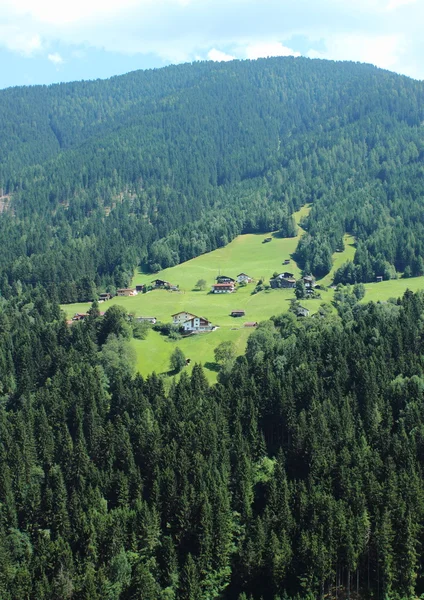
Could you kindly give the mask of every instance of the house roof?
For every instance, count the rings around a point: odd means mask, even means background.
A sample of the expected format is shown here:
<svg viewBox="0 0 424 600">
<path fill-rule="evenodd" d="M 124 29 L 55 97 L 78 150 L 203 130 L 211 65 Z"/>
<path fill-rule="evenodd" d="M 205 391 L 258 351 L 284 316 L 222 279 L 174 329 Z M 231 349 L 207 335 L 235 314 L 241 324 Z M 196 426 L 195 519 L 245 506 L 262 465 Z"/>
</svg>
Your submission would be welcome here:
<svg viewBox="0 0 424 600">
<path fill-rule="evenodd" d="M 192 313 L 187 311 L 178 311 L 180 312 L 171 315 L 172 317 L 177 316 L 183 314 L 192 315 L 193 317 L 196 316 Z"/>
<path fill-rule="evenodd" d="M 250 277 L 250 276 L 245 273 L 241 273 L 236 276 L 239 277 L 243 275 L 243 276 Z"/>
<path fill-rule="evenodd" d="M 245 313 L 245 310 L 233 310 L 232 313 Z"/>
</svg>

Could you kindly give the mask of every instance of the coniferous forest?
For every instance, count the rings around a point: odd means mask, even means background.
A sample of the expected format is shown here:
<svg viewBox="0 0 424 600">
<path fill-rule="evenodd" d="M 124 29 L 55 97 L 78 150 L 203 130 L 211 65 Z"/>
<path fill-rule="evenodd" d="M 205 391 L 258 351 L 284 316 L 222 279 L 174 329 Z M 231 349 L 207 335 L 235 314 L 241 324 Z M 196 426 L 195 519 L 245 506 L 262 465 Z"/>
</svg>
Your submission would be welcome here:
<svg viewBox="0 0 424 600">
<path fill-rule="evenodd" d="M 134 376 L 127 355 L 129 325 L 124 311 L 112 306 L 102 319 L 95 303 L 88 318 L 70 328 L 44 292 L 2 303 L 0 315 L 1 356 L 0 463 L 0 597 L 5 600 L 208 599 L 228 600 L 339 597 L 412 598 L 424 592 L 422 542 L 424 519 L 424 295 L 407 292 L 402 299 L 384 304 L 339 302 L 338 313 L 301 320 L 289 312 L 261 324 L 249 339 L 246 355 L 225 367 L 216 386 L 210 388 L 199 365 L 165 390 L 161 378 Z"/>
<path fill-rule="evenodd" d="M 2 90 L 0 94 L 0 387 L 0 600 L 196 600 L 411 599 L 424 595 L 424 293 L 410 293 L 385 303 L 358 303 L 362 281 L 423 274 L 424 83 L 361 64 L 278 58 L 224 63 L 198 63 L 132 73 L 108 80 Z M 307 202 L 312 204 L 295 256 L 304 270 L 318 277 L 330 271 L 332 253 L 341 248 L 345 232 L 356 236 L 356 258 L 336 271 L 335 282 L 351 284 L 334 294 L 334 307 L 303 319 L 288 312 L 261 323 L 249 337 L 245 355 L 224 361 L 216 385 L 210 387 L 200 365 L 174 379 L 136 374 L 131 342 L 137 325 L 121 306 L 111 306 L 102 317 L 95 301 L 85 319 L 68 325 L 58 303 L 92 299 L 98 291 L 128 285 L 137 264 L 154 272 L 224 245 L 240 233 L 279 231 L 283 237 L 295 234 L 291 214 Z"/>
<path fill-rule="evenodd" d="M 373 281 L 376 276 L 393 277 L 398 270 L 407 276 L 423 274 L 424 237 L 422 207 L 424 184 L 424 84 L 368 65 L 288 57 L 224 63 L 201 62 L 148 71 L 139 71 L 107 80 L 9 89 L 0 91 L 0 202 L 4 212 L 0 221 L 0 236 L 4 242 L 0 260 L 0 290 L 6 299 L 18 289 L 42 285 L 53 301 L 70 302 L 92 299 L 96 290 L 109 290 L 127 285 L 137 264 L 155 272 L 226 244 L 240 233 L 280 230 L 283 236 L 292 234 L 290 215 L 304 203 L 314 203 L 296 256 L 303 269 L 319 277 L 329 272 L 332 253 L 342 246 L 344 232 L 354 234 L 358 245 L 354 262 L 344 265 L 336 275 L 336 282 L 351 283 Z"/>
</svg>

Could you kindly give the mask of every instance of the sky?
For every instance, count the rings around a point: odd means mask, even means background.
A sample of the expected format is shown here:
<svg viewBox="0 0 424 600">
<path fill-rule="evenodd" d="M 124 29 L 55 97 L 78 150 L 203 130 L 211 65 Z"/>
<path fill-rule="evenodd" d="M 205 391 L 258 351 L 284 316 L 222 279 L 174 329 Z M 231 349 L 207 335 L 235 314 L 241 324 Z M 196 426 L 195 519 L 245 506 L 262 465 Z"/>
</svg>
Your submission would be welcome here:
<svg viewBox="0 0 424 600">
<path fill-rule="evenodd" d="M 365 62 L 418 79 L 424 79 L 424 0 L 0 0 L 0 88 L 19 85 L 48 84 L 75 80 L 104 78 L 138 69 L 155 68 L 171 64 L 201 60 L 225 61 L 235 59 L 254 59 L 269 56 L 296 56 Z"/>
</svg>

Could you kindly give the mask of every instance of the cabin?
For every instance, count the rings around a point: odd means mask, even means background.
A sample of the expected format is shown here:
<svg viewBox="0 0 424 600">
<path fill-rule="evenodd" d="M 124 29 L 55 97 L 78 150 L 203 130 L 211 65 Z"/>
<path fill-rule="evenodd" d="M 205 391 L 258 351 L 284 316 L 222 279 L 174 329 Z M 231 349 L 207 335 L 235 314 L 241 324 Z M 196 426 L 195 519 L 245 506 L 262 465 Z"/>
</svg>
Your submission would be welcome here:
<svg viewBox="0 0 424 600">
<path fill-rule="evenodd" d="M 107 293 L 103 293 L 99 294 L 99 298 L 98 301 L 100 302 L 104 302 L 109 300 L 113 297 L 112 296 L 111 294 L 106 292 Z"/>
<path fill-rule="evenodd" d="M 135 289 L 137 293 L 141 293 L 145 291 L 146 287 L 144 284 L 140 284 L 135 286 Z"/>
<path fill-rule="evenodd" d="M 290 262 L 290 259 L 286 259 L 283 261 L 283 265 L 287 265 L 290 264 L 291 260 Z"/>
<path fill-rule="evenodd" d="M 195 317 L 195 315 L 191 313 L 185 311 L 181 311 L 172 315 L 173 323 L 175 325 L 181 326 L 187 321 Z"/>
<path fill-rule="evenodd" d="M 156 279 L 151 282 L 154 288 L 161 289 L 168 289 L 172 287 L 173 287 L 170 282 L 164 280 L 158 279 Z"/>
<path fill-rule="evenodd" d="M 264 239 L 262 243 L 268 243 L 272 241 L 272 237 L 268 237 Z"/>
<path fill-rule="evenodd" d="M 246 314 L 244 310 L 234 310 L 231 312 L 231 316 L 234 317 L 241 317 L 246 315 L 244 314 Z"/>
<path fill-rule="evenodd" d="M 288 277 L 284 277 L 282 274 L 277 276 L 277 277 L 270 280 L 270 284 L 273 289 L 279 288 L 292 289 L 296 287 L 296 281 L 294 278 Z"/>
<path fill-rule="evenodd" d="M 244 325 L 244 327 L 248 328 L 252 328 L 257 327 L 258 323 L 256 322 L 245 322 Z"/>
<path fill-rule="evenodd" d="M 138 292 L 135 289 L 131 288 L 122 288 L 117 290 L 117 296 L 125 296 L 127 297 L 132 296 L 136 296 Z"/>
<path fill-rule="evenodd" d="M 376 282 L 382 282 L 383 280 L 383 276 L 377 276 L 376 278 Z"/>
<path fill-rule="evenodd" d="M 227 283 L 225 284 L 231 283 L 235 284 L 235 280 L 232 278 L 227 276 L 221 275 L 219 275 L 216 279 L 217 283 Z"/>
<path fill-rule="evenodd" d="M 313 276 L 304 276 L 303 279 L 305 286 L 308 289 L 315 287 L 316 284 L 315 279 Z"/>
<path fill-rule="evenodd" d="M 235 288 L 234 283 L 217 283 L 212 286 L 212 292 L 215 293 L 233 293 Z"/>
<path fill-rule="evenodd" d="M 152 324 L 156 324 L 157 320 L 157 318 L 155 317 L 145 317 L 141 316 L 143 317 L 137 317 L 136 320 L 138 322 L 142 322 L 140 323 L 147 322 Z"/>
<path fill-rule="evenodd" d="M 214 327 L 210 321 L 203 317 L 192 316 L 194 318 L 189 319 L 184 323 L 183 328 L 185 332 L 189 332 L 196 333 L 212 331 Z"/>
<path fill-rule="evenodd" d="M 243 283 L 241 282 L 250 283 L 252 282 L 252 278 L 246 274 L 244 273 L 240 273 L 236 278 L 238 283 Z"/>
</svg>

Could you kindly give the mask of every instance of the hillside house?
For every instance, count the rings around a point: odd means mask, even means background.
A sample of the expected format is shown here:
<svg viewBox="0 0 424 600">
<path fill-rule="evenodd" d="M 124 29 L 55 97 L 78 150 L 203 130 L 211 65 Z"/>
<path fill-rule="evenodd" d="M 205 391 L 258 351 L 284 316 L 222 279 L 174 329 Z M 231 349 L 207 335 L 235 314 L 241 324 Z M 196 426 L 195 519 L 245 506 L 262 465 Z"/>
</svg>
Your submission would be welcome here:
<svg viewBox="0 0 424 600">
<path fill-rule="evenodd" d="M 285 272 L 281 273 L 278 277 L 287 278 L 294 278 L 294 274 L 289 272 Z"/>
<path fill-rule="evenodd" d="M 202 317 L 193 316 L 193 318 L 189 319 L 184 323 L 183 327 L 184 331 L 196 333 L 212 331 L 214 327 L 211 322 L 206 319 Z"/>
<path fill-rule="evenodd" d="M 159 279 L 156 279 L 151 282 L 154 288 L 159 289 L 169 289 L 172 287 L 173 287 L 171 283 L 167 281 Z"/>
<path fill-rule="evenodd" d="M 136 320 L 138 322 L 142 322 L 140 323 L 147 322 L 152 324 L 156 324 L 157 320 L 157 318 L 155 317 L 137 317 Z"/>
<path fill-rule="evenodd" d="M 234 317 L 241 317 L 246 315 L 244 314 L 246 314 L 244 310 L 234 310 L 231 312 L 231 316 Z"/>
<path fill-rule="evenodd" d="M 283 261 L 283 265 L 287 265 L 290 264 L 291 260 L 290 262 L 290 259 L 286 259 Z"/>
<path fill-rule="evenodd" d="M 316 286 L 315 278 L 313 276 L 304 276 L 303 279 L 306 289 L 310 289 Z"/>
<path fill-rule="evenodd" d="M 87 313 L 76 313 L 72 318 L 72 322 L 84 320 L 88 315 Z"/>
<path fill-rule="evenodd" d="M 248 328 L 252 328 L 257 327 L 258 323 L 256 322 L 245 322 L 244 325 L 244 327 Z"/>
<path fill-rule="evenodd" d="M 123 296 L 127 297 L 132 296 L 136 296 L 138 292 L 135 289 L 131 288 L 122 288 L 117 290 L 117 296 Z"/>
<path fill-rule="evenodd" d="M 140 284 L 135 286 L 135 291 L 136 289 L 137 293 L 141 293 L 144 292 L 144 291 L 146 287 L 144 284 Z"/>
<path fill-rule="evenodd" d="M 272 237 L 268 237 L 264 239 L 263 242 L 264 243 L 268 243 L 272 241 Z"/>
<path fill-rule="evenodd" d="M 244 273 L 240 273 L 236 278 L 238 283 L 242 283 L 243 282 L 248 283 L 252 282 L 252 278 L 246 274 Z"/>
<path fill-rule="evenodd" d="M 177 313 L 172 315 L 173 322 L 174 325 L 183 326 L 184 323 L 189 320 L 195 318 L 195 315 L 191 313 L 185 311 L 181 311 Z"/>
<path fill-rule="evenodd" d="M 113 297 L 112 296 L 110 293 L 103 293 L 99 294 L 99 298 L 98 301 L 100 302 L 104 302 L 109 300 Z"/>
<path fill-rule="evenodd" d="M 309 310 L 302 306 L 297 306 L 296 309 L 296 315 L 299 317 L 308 317 L 310 313 L 310 311 Z"/>
<path fill-rule="evenodd" d="M 231 283 L 235 284 L 235 280 L 232 278 L 227 276 L 221 275 L 219 275 L 216 279 L 217 283 Z"/>
<path fill-rule="evenodd" d="M 230 293 L 234 292 L 235 288 L 234 283 L 217 283 L 212 286 L 212 292 L 215 293 Z"/>
<path fill-rule="evenodd" d="M 296 280 L 293 278 L 289 277 L 285 277 L 281 274 L 277 276 L 277 277 L 270 280 L 270 284 L 273 289 L 279 288 L 292 289 L 296 287 Z"/>
</svg>

